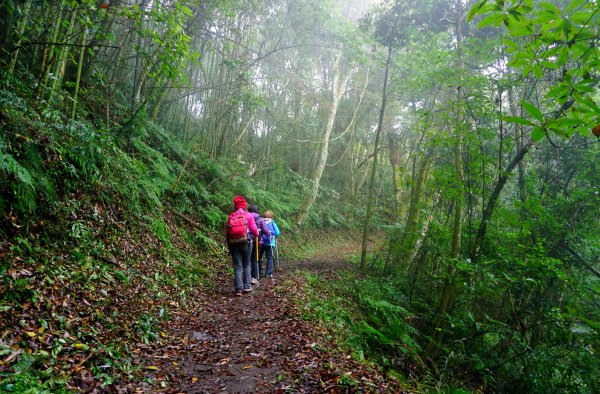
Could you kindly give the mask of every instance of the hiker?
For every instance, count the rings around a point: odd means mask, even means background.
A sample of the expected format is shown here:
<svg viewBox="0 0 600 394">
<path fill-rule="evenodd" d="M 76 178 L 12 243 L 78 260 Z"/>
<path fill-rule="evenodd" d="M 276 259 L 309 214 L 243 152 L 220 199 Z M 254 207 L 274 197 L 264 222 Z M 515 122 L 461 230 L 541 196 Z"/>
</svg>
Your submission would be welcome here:
<svg viewBox="0 0 600 394">
<path fill-rule="evenodd" d="M 251 284 L 255 285 L 259 283 L 260 271 L 259 272 L 258 262 L 259 246 L 258 239 L 254 239 L 252 244 L 251 259 Z M 260 215 L 258 207 L 256 204 L 252 204 L 247 210 L 252 213 L 260 233 L 259 238 L 263 235 L 271 236 L 271 232 Z"/>
<path fill-rule="evenodd" d="M 264 221 L 266 226 L 270 231 L 270 236 L 265 233 L 261 234 L 260 241 L 259 268 L 261 273 L 268 278 L 272 278 L 274 271 L 274 255 L 275 247 L 277 247 L 276 238 L 280 235 L 280 231 L 274 220 L 274 215 L 272 211 L 266 211 L 264 214 Z M 266 273 L 262 268 L 262 257 L 264 253 L 266 256 Z"/>
<path fill-rule="evenodd" d="M 235 207 L 235 211 L 231 213 L 228 219 L 226 229 L 226 240 L 230 254 L 231 254 L 234 268 L 234 283 L 236 296 L 241 296 L 242 292 L 247 293 L 252 291 L 250 280 L 251 272 L 250 262 L 251 244 L 252 236 L 258 237 L 259 233 L 253 216 L 250 212 L 246 211 L 247 204 L 243 196 L 236 196 L 233 200 Z"/>
</svg>

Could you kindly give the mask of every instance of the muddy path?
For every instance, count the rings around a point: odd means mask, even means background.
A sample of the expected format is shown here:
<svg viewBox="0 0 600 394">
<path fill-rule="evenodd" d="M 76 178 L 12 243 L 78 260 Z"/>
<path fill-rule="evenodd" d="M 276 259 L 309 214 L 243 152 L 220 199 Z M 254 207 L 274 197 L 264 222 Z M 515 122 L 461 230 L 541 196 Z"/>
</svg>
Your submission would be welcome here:
<svg viewBox="0 0 600 394">
<path fill-rule="evenodd" d="M 399 392 L 396 381 L 387 381 L 378 372 L 354 361 L 351 357 L 338 351 L 334 343 L 327 339 L 326 330 L 317 323 L 303 319 L 304 291 L 305 282 L 297 270 L 308 271 L 320 275 L 334 275 L 337 270 L 348 268 L 347 256 L 333 255 L 325 252 L 303 261 L 283 261 L 281 269 L 275 273 L 274 278 L 263 278 L 258 285 L 253 286 L 253 291 L 240 297 L 233 294 L 233 275 L 226 274 L 220 277 L 216 287 L 191 310 L 173 314 L 161 345 L 142 345 L 139 349 L 138 361 L 144 374 L 142 382 L 119 388 L 117 392 L 212 393 L 301 392 Z M 348 387 L 348 379 L 355 383 Z"/>
</svg>

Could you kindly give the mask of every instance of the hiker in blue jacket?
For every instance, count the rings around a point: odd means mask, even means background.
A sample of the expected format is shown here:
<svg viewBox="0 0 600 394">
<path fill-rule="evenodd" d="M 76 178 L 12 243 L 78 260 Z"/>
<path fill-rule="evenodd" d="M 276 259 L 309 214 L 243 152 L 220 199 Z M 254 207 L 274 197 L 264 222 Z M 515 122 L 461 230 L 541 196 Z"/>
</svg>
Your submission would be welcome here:
<svg viewBox="0 0 600 394">
<path fill-rule="evenodd" d="M 266 226 L 265 222 L 261 216 L 260 217 L 258 206 L 255 204 L 251 204 L 248 210 L 253 216 L 256 224 L 259 230 L 260 234 L 258 238 L 260 239 L 262 235 L 267 235 L 265 236 L 271 237 L 271 233 L 270 229 Z M 252 244 L 251 265 L 251 284 L 255 285 L 259 283 L 258 279 L 259 279 L 258 252 L 259 252 L 257 244 L 254 242 L 258 241 L 255 239 Z"/>
<path fill-rule="evenodd" d="M 259 268 L 261 273 L 268 278 L 272 278 L 274 271 L 274 249 L 276 246 L 276 237 L 280 236 L 280 231 L 274 220 L 274 215 L 272 211 L 266 211 L 264 214 L 264 222 L 266 226 L 270 231 L 270 236 L 265 233 L 260 235 L 259 248 Z M 262 258 L 263 254 L 266 255 L 266 272 L 263 271 Z"/>
</svg>

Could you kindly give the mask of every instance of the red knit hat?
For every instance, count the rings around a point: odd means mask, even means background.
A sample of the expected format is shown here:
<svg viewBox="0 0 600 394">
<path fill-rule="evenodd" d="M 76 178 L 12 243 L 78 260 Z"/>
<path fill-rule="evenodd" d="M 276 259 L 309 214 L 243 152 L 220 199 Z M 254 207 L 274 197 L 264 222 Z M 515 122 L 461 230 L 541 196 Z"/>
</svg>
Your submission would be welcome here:
<svg viewBox="0 0 600 394">
<path fill-rule="evenodd" d="M 237 209 L 241 208 L 246 209 L 247 206 L 246 201 L 243 196 L 236 196 L 233 200 L 236 210 Z"/>
</svg>

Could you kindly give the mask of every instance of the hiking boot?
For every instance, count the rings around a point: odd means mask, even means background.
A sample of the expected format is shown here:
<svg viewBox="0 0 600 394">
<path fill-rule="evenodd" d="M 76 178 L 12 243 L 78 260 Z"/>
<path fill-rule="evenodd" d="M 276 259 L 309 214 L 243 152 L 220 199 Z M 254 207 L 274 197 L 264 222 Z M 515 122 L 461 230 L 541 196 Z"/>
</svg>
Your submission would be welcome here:
<svg viewBox="0 0 600 394">
<path fill-rule="evenodd" d="M 236 291 L 235 294 L 235 296 L 241 296 L 242 294 L 242 292 L 240 291 Z"/>
<path fill-rule="evenodd" d="M 245 293 L 249 293 L 252 292 L 252 288 L 247 288 L 249 289 L 243 289 L 244 294 Z"/>
<path fill-rule="evenodd" d="M 252 278 L 250 282 L 252 285 L 256 285 L 260 282 L 255 278 Z"/>
<path fill-rule="evenodd" d="M 265 276 L 268 278 L 273 278 L 273 274 L 271 274 L 269 275 Z"/>
</svg>

